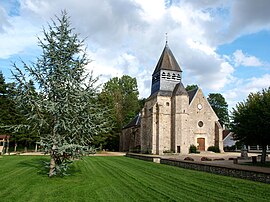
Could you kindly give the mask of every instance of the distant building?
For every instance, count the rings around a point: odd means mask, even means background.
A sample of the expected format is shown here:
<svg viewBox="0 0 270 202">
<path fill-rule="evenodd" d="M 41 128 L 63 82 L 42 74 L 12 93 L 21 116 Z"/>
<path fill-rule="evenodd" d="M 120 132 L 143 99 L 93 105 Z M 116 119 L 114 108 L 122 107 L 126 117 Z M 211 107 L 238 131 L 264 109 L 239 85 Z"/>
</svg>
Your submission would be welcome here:
<svg viewBox="0 0 270 202">
<path fill-rule="evenodd" d="M 151 95 L 147 99 L 143 109 L 140 114 L 126 126 L 124 128 L 120 137 L 120 151 L 126 151 L 156 154 L 162 154 L 168 152 L 187 154 L 191 145 L 195 145 L 201 151 L 205 151 L 210 146 L 217 146 L 223 152 L 222 128 L 215 113 L 208 102 L 201 89 L 199 88 L 190 91 L 186 91 L 182 81 L 182 71 L 167 43 L 166 44 L 160 58 L 152 75 Z"/>
<path fill-rule="evenodd" d="M 223 146 L 226 147 L 231 147 L 235 145 L 236 144 L 236 140 L 234 140 L 233 135 L 234 133 L 228 130 L 224 130 L 223 133 Z"/>
<path fill-rule="evenodd" d="M 0 154 L 7 153 L 8 153 L 9 147 L 9 140 L 10 136 L 6 135 L 0 135 Z"/>
</svg>

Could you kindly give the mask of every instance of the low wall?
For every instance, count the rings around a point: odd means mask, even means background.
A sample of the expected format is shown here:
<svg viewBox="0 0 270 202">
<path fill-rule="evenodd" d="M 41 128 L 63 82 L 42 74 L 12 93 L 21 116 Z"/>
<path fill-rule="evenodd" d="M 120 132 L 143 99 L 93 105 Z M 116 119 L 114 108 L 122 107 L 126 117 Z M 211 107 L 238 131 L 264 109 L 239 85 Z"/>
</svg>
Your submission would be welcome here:
<svg viewBox="0 0 270 202">
<path fill-rule="evenodd" d="M 141 159 L 139 160 L 149 161 L 157 163 L 160 163 L 160 157 L 158 156 L 149 155 L 137 154 L 131 153 L 127 153 L 126 156 L 132 158 Z"/>
<path fill-rule="evenodd" d="M 267 173 L 258 171 L 250 170 L 243 166 L 239 166 L 243 168 L 237 168 L 236 166 L 224 165 L 217 165 L 200 162 L 195 162 L 185 161 L 173 159 L 168 159 L 155 156 L 148 155 L 132 154 L 128 154 L 126 155 L 127 157 L 136 158 L 142 160 L 151 161 L 155 162 L 158 157 L 160 159 L 160 163 L 163 164 L 180 167 L 183 168 L 206 172 L 227 176 L 240 178 L 245 179 L 262 182 L 270 184 L 270 173 Z"/>
</svg>

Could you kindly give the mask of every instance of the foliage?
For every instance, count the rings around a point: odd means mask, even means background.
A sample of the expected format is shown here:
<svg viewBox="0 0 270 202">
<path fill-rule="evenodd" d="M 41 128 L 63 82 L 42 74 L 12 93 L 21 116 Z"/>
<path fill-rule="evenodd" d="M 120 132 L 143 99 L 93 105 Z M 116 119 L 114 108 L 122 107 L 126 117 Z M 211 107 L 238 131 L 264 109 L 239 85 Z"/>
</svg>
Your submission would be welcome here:
<svg viewBox="0 0 270 202">
<path fill-rule="evenodd" d="M 197 147 L 194 145 L 190 145 L 189 149 L 189 153 L 199 153 L 201 152 L 197 151 Z"/>
<path fill-rule="evenodd" d="M 269 189 L 270 185 L 252 181 L 200 172 L 166 165 L 152 163 L 135 159 L 123 157 L 84 157 L 82 161 L 77 161 L 72 164 L 72 168 L 69 172 L 70 176 L 56 179 L 52 179 L 44 178 L 40 169 L 40 163 L 49 158 L 42 156 L 4 156 L 0 161 L 0 169 L 3 174 L 0 177 L 0 181 L 5 183 L 0 183 L 0 194 L 1 202 L 20 201 L 59 201 L 163 201 L 265 201 L 269 201 L 270 195 Z"/>
<path fill-rule="evenodd" d="M 192 85 L 187 85 L 185 89 L 187 90 L 185 91 L 190 91 L 198 88 L 198 85 L 196 84 L 190 84 Z"/>
<path fill-rule="evenodd" d="M 18 107 L 15 102 L 14 99 L 16 92 L 16 88 L 15 83 L 5 83 L 5 80 L 3 75 L 1 71 L 0 74 L 0 134 L 12 135 L 11 136 L 9 146 L 16 144 L 19 144 L 25 147 L 29 146 L 33 143 L 37 141 L 37 136 L 36 134 L 21 130 L 16 132 L 9 130 L 9 128 L 17 124 L 25 124 L 26 120 L 26 119 L 23 115 L 25 114 L 28 109 L 24 106 L 22 108 L 18 108 Z"/>
<path fill-rule="evenodd" d="M 105 83 L 99 97 L 101 102 L 110 109 L 110 116 L 112 120 L 115 124 L 114 127 L 109 134 L 106 134 L 103 138 L 103 146 L 107 149 L 114 150 L 118 150 L 119 146 L 119 134 L 121 133 L 123 126 L 129 123 L 129 121 L 133 119 L 140 110 L 140 104 L 145 102 L 143 101 L 145 100 L 139 101 L 138 97 L 139 93 L 138 91 L 136 78 L 133 78 L 127 75 L 123 75 L 121 78 L 115 77 L 111 79 Z"/>
<path fill-rule="evenodd" d="M 81 155 L 85 146 L 91 145 L 93 137 L 107 132 L 109 128 L 109 122 L 106 113 L 106 108 L 99 106 L 97 93 L 96 82 L 98 80 L 86 72 L 85 66 L 90 62 L 87 58 L 85 50 L 83 47 L 83 41 L 78 39 L 78 35 L 73 33 L 73 28 L 70 28 L 69 18 L 65 10 L 60 17 L 56 17 L 56 21 L 52 21 L 52 25 L 48 25 L 48 31 L 43 30 L 44 38 L 39 39 L 39 45 L 42 49 L 42 55 L 30 67 L 24 62 L 24 72 L 14 64 L 17 73 L 13 73 L 17 81 L 18 91 L 16 95 L 16 102 L 19 107 L 25 107 L 31 110 L 25 114 L 28 123 L 24 125 L 18 125 L 14 130 L 19 130 L 23 128 L 37 132 L 41 139 L 40 143 L 51 158 L 49 175 L 50 177 L 59 173 L 65 168 L 67 160 L 71 160 Z M 26 78 L 31 78 L 38 88 L 38 93 L 36 93 Z"/>
<path fill-rule="evenodd" d="M 220 151 L 219 147 L 215 146 L 209 146 L 207 150 L 207 151 L 211 151 L 216 153 L 220 153 Z"/>
<path fill-rule="evenodd" d="M 13 97 L 13 92 L 14 84 L 12 83 L 6 83 L 3 75 L 1 71 L 0 73 L 0 127 L 0 134 L 7 134 L 12 135 L 2 126 L 8 125 L 12 125 L 17 122 L 17 121 L 20 117 L 18 116 L 18 112 L 17 112 L 15 103 L 13 100 L 12 95 Z"/>
<path fill-rule="evenodd" d="M 270 88 L 267 89 L 264 89 L 260 92 L 254 93 L 250 93 L 248 97 L 245 101 L 238 103 L 234 109 L 233 107 L 232 116 L 232 121 L 231 126 L 232 130 L 235 134 L 234 138 L 240 141 L 245 144 L 250 145 L 262 145 L 262 155 L 261 162 L 265 164 L 266 154 L 266 146 L 270 144 L 270 133 L 269 135 L 270 127 Z"/>
<path fill-rule="evenodd" d="M 210 93 L 207 99 L 212 108 L 218 117 L 222 125 L 224 124 L 227 125 L 229 124 L 228 105 L 224 97 L 219 93 Z"/>
</svg>

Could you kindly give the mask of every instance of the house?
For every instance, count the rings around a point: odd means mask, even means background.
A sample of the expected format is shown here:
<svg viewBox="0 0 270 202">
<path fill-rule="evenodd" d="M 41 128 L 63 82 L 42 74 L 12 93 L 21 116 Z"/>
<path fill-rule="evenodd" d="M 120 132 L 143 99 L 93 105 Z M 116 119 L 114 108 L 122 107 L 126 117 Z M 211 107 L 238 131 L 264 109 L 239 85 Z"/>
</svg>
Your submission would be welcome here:
<svg viewBox="0 0 270 202">
<path fill-rule="evenodd" d="M 224 130 L 223 133 L 223 146 L 226 147 L 231 147 L 235 145 L 236 143 L 236 139 L 235 141 L 233 135 L 234 133 L 228 130 Z"/>
<path fill-rule="evenodd" d="M 8 153 L 9 147 L 9 140 L 10 136 L 6 135 L 0 135 L 0 154 L 7 153 Z"/>
<path fill-rule="evenodd" d="M 140 114 L 126 126 L 123 129 L 120 139 L 120 151 L 138 151 L 142 153 L 158 154 L 161 155 L 166 152 L 187 154 L 191 145 L 195 145 L 201 151 L 205 151 L 210 146 L 216 146 L 223 152 L 222 128 L 215 113 L 205 97 L 201 88 L 194 89 L 190 91 L 186 91 L 182 81 L 182 71 L 167 43 L 165 46 L 152 75 L 152 79 L 151 94 L 146 100 L 145 104 Z"/>
</svg>

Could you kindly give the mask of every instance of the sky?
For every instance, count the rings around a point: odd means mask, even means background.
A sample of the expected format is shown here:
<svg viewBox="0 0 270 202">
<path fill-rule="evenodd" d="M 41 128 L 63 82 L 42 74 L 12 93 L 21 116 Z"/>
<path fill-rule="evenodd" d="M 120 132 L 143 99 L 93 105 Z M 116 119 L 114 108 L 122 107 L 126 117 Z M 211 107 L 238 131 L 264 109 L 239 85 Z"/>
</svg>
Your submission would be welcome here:
<svg viewBox="0 0 270 202">
<path fill-rule="evenodd" d="M 98 82 L 103 83 L 114 77 L 120 77 L 125 74 L 137 79 L 140 98 L 146 98 L 150 95 L 151 77 L 165 44 L 167 32 L 168 44 L 183 72 L 183 77 L 182 81 L 184 85 L 196 84 L 203 90 L 205 97 L 210 93 L 221 93 L 225 98 L 231 111 L 237 103 L 245 100 L 250 92 L 257 92 L 270 86 L 270 0 L 264 0 L 180 0 L 69 0 L 0 0 L 0 70 L 4 75 L 7 82 L 11 81 L 12 64 L 15 63 L 22 68 L 21 60 L 31 65 L 41 53 L 37 38 L 43 36 L 42 29 L 47 27 L 56 16 L 60 16 L 62 10 L 66 10 L 71 18 L 71 22 L 75 33 L 80 33 L 79 37 L 85 40 L 88 56 L 92 61 L 86 68 L 100 78 Z"/>
</svg>

